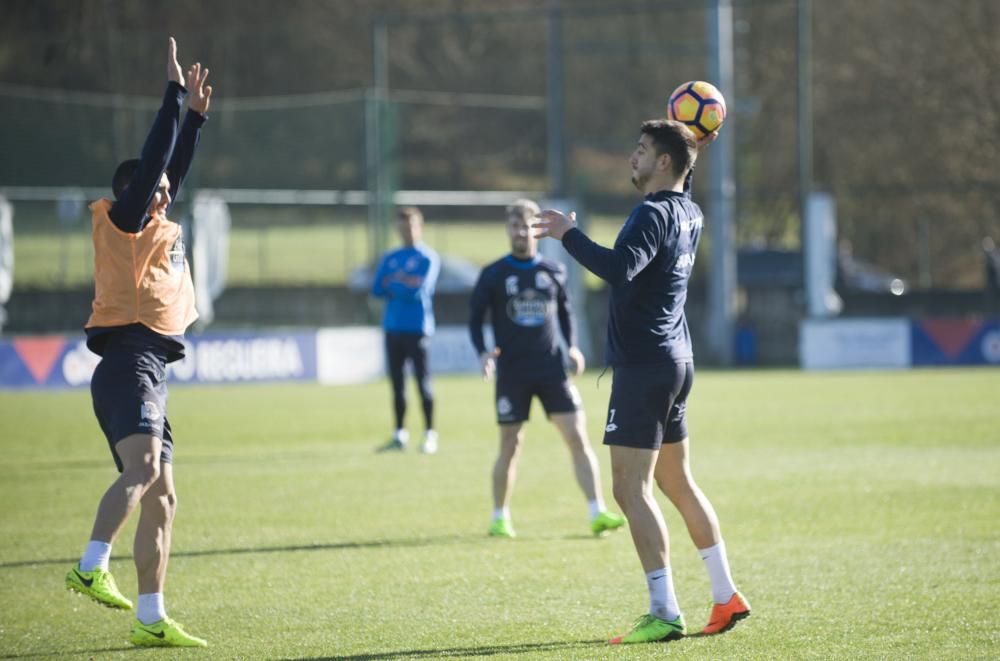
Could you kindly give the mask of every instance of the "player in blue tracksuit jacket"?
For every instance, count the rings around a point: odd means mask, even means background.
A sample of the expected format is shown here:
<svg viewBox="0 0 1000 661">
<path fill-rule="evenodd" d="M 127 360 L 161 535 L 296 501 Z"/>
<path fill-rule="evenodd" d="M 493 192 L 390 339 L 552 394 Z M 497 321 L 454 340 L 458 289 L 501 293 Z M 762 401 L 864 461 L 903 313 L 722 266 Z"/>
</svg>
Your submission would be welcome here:
<svg viewBox="0 0 1000 661">
<path fill-rule="evenodd" d="M 391 439 L 381 450 L 403 450 L 408 442 L 408 433 L 404 426 L 407 405 L 405 393 L 404 369 L 406 362 L 410 360 L 419 387 L 425 422 L 425 432 L 421 450 L 429 455 L 437 452 L 437 435 L 433 423 L 434 399 L 431 387 L 428 358 L 428 345 L 435 328 L 432 300 L 436 283 L 440 270 L 440 260 L 436 252 L 421 242 L 423 219 L 421 212 L 416 207 L 404 207 L 398 211 L 398 228 L 404 247 L 385 253 L 376 271 L 371 292 L 373 296 L 386 300 L 383 322 L 387 363 L 392 386 L 395 421 L 395 430 Z"/>
<path fill-rule="evenodd" d="M 685 125 L 667 119 L 643 122 L 638 143 L 630 159 L 633 183 L 646 197 L 627 218 L 612 249 L 597 245 L 575 226 L 575 216 L 547 210 L 538 224 L 538 235 L 559 239 L 573 258 L 610 284 L 607 358 L 614 371 L 604 442 L 610 446 L 614 495 L 627 518 L 639 559 L 646 574 L 651 609 L 629 631 L 612 639 L 611 643 L 635 643 L 677 639 L 685 634 L 685 626 L 673 588 L 667 529 L 651 489 L 654 481 L 679 511 L 709 573 L 714 605 L 703 634 L 719 634 L 750 613 L 750 607 L 733 583 L 715 510 L 691 476 L 685 404 L 693 382 L 693 359 L 684 305 L 704 218 L 689 189 L 697 152 L 715 139 L 715 133 L 698 142 Z"/>
</svg>

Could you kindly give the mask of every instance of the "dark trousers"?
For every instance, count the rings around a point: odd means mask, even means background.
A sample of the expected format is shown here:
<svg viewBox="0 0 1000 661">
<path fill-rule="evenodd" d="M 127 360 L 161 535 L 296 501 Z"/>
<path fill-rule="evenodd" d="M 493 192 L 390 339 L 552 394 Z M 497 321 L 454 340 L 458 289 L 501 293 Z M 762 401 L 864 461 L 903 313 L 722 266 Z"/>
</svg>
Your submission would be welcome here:
<svg viewBox="0 0 1000 661">
<path fill-rule="evenodd" d="M 428 361 L 428 351 L 429 337 L 420 334 L 392 333 L 387 332 L 385 336 L 387 363 L 392 386 L 396 428 L 403 428 L 407 405 L 405 390 L 405 363 L 410 360 L 418 385 L 427 429 L 433 429 L 433 416 L 434 400 L 431 386 Z"/>
</svg>

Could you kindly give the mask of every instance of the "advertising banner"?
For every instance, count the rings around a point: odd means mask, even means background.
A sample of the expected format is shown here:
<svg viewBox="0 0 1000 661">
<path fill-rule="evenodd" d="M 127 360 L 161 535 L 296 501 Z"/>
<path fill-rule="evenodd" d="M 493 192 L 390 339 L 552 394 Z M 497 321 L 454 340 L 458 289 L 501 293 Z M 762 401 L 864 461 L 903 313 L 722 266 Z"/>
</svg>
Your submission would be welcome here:
<svg viewBox="0 0 1000 661">
<path fill-rule="evenodd" d="M 866 319 L 804 320 L 800 327 L 800 364 L 805 369 L 905 368 L 911 365 L 911 349 L 910 320 L 901 318 Z"/>
<path fill-rule="evenodd" d="M 1000 321 L 941 319 L 930 319 L 913 322 L 912 327 L 912 361 L 914 366 L 945 365 L 1000 365 Z"/>
<path fill-rule="evenodd" d="M 170 383 L 220 384 L 227 383 L 285 381 L 315 381 L 317 377 L 315 333 L 210 333 L 186 338 L 186 358 L 168 366 Z M 85 336 L 81 335 L 22 337 L 0 342 L 0 388 L 10 389 L 29 388 L 67 388 L 88 386 L 94 370 L 100 359 L 86 347 Z"/>
</svg>

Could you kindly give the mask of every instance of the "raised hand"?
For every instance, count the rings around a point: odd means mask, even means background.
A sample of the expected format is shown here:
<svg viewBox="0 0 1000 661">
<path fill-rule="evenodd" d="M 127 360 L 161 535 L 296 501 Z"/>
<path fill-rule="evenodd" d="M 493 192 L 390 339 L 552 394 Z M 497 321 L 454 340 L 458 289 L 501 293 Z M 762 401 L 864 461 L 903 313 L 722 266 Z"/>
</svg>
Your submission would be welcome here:
<svg viewBox="0 0 1000 661">
<path fill-rule="evenodd" d="M 702 137 L 697 139 L 697 146 L 699 153 L 705 149 L 717 139 L 719 135 L 719 131 L 717 130 Z"/>
<path fill-rule="evenodd" d="M 571 212 L 567 215 L 556 210 L 546 209 L 542 211 L 539 220 L 532 224 L 532 228 L 535 232 L 534 237 L 539 238 L 550 237 L 560 241 L 566 232 L 576 226 L 576 216 L 575 212 Z"/>
<path fill-rule="evenodd" d="M 167 76 L 168 80 L 183 85 L 182 70 L 177 60 L 177 46 L 174 38 L 170 36 L 168 46 L 167 69 Z"/>
<path fill-rule="evenodd" d="M 187 87 L 189 94 L 189 105 L 190 109 L 201 114 L 205 114 L 208 109 L 212 92 L 212 86 L 204 84 L 209 72 L 209 68 L 202 68 L 201 63 L 196 63 L 187 70 Z"/>
</svg>

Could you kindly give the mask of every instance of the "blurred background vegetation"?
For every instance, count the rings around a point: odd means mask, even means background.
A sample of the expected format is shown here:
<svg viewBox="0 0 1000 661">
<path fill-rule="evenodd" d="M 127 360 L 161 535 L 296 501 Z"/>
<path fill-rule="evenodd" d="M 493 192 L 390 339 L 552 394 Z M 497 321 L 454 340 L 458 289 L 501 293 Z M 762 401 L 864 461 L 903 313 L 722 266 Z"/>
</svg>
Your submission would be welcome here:
<svg viewBox="0 0 1000 661">
<path fill-rule="evenodd" d="M 560 3 L 522 0 L 313 0 L 220 2 L 93 0 L 4 0 L 0 28 L 0 186 L 106 186 L 117 161 L 137 153 L 163 89 L 165 37 L 176 35 L 182 64 L 198 60 L 209 65 L 216 93 L 192 178 L 192 187 L 365 190 L 364 93 L 373 80 L 371 27 L 376 17 L 388 17 L 388 78 L 396 120 L 398 189 L 546 191 L 546 10 Z M 841 237 L 852 243 L 854 255 L 927 289 L 976 288 L 983 284 L 979 243 L 986 234 L 1000 240 L 1000 146 L 1000 4 L 993 0 L 842 0 L 813 3 L 814 189 L 835 195 Z M 668 94 L 681 81 L 706 77 L 705 11 L 703 2 L 561 2 L 568 193 L 581 200 L 600 236 L 608 238 L 635 201 L 625 164 L 641 120 L 662 114 Z M 797 248 L 799 239 L 796 125 L 797 0 L 734 0 L 735 93 L 726 130 L 735 132 L 738 242 L 741 247 Z M 354 207 L 243 206 L 233 207 L 232 282 L 337 282 L 367 257 L 364 210 Z M 16 205 L 17 285 L 73 286 L 89 281 L 88 224 L 82 209 L 60 215 L 51 203 Z M 502 253 L 504 240 L 495 224 L 497 209 L 429 209 L 430 241 L 480 264 Z M 458 102 L 455 94 L 483 95 L 479 103 Z"/>
</svg>

